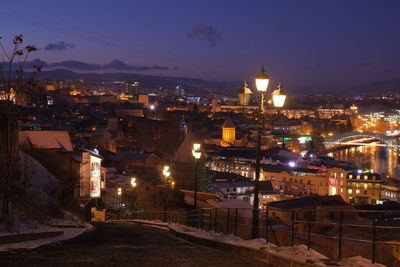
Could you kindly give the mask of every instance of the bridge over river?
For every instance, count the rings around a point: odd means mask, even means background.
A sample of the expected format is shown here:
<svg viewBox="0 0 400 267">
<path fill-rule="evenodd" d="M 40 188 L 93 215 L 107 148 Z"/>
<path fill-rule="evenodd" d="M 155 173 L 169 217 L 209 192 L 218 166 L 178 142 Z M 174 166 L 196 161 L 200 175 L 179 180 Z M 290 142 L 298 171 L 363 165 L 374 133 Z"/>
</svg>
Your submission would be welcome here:
<svg viewBox="0 0 400 267">
<path fill-rule="evenodd" d="M 324 144 L 328 150 L 332 150 L 336 149 L 340 147 L 349 146 L 379 146 L 386 147 L 393 150 L 398 151 L 400 147 L 400 140 L 398 135 L 387 135 L 378 133 L 368 132 L 347 132 L 336 135 L 327 137 L 324 138 Z"/>
</svg>

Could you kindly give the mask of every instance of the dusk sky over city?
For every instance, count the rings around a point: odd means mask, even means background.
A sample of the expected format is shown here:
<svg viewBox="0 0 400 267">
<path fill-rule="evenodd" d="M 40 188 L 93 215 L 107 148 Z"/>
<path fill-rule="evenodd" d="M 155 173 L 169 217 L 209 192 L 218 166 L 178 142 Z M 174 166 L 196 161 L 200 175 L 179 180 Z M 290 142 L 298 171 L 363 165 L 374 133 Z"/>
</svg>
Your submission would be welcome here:
<svg viewBox="0 0 400 267">
<path fill-rule="evenodd" d="M 400 20 L 398 13 L 400 1 L 244 1 L 211 1 L 67 1 L 57 2 L 48 0 L 4 2 L 0 11 L 3 39 L 11 39 L 14 34 L 23 34 L 27 43 L 38 46 L 41 50 L 33 56 L 49 63 L 73 60 L 96 64 L 91 71 L 129 71 L 143 74 L 194 77 L 210 80 L 233 81 L 252 78 L 263 63 L 273 81 L 282 80 L 288 87 L 306 87 L 310 86 L 335 87 L 353 86 L 377 80 L 400 78 L 399 54 L 400 40 L 399 30 Z M 127 66 L 118 64 L 105 65 L 116 59 L 126 62 Z M 85 67 L 74 67 L 74 71 L 86 71 Z"/>
</svg>

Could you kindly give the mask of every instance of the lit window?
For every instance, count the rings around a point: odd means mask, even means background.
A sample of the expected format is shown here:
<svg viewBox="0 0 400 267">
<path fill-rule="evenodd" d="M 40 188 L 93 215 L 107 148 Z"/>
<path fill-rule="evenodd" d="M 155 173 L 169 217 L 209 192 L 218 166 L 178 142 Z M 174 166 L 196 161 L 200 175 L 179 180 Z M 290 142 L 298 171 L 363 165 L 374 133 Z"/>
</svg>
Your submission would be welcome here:
<svg viewBox="0 0 400 267">
<path fill-rule="evenodd" d="M 352 193 L 352 189 L 348 189 L 348 193 L 352 194 L 350 193 Z"/>
<path fill-rule="evenodd" d="M 356 194 L 359 194 L 360 192 L 360 190 L 358 188 L 356 191 Z"/>
<path fill-rule="evenodd" d="M 353 177 L 352 173 L 351 175 L 350 173 L 349 178 L 352 179 Z"/>
</svg>

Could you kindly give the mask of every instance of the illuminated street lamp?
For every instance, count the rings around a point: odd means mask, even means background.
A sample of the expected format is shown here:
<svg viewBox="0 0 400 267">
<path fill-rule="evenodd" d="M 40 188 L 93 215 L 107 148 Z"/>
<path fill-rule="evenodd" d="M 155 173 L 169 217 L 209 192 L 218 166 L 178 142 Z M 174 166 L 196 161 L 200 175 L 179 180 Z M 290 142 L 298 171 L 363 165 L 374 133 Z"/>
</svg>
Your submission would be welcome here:
<svg viewBox="0 0 400 267">
<path fill-rule="evenodd" d="M 154 120 L 155 116 L 155 110 L 156 108 L 154 104 L 152 104 L 149 106 L 150 112 L 151 110 L 152 120 Z"/>
<path fill-rule="evenodd" d="M 284 105 L 287 97 L 287 93 L 284 90 L 281 83 L 280 81 L 277 88 L 272 93 L 272 101 L 275 108 L 277 108 L 277 113 L 279 119 L 279 111 Z M 282 145 L 282 149 L 285 149 L 285 135 L 283 138 Z"/>
<path fill-rule="evenodd" d="M 131 214 L 133 214 L 134 202 L 134 194 L 133 190 L 131 190 L 130 201 L 130 210 Z M 130 181 L 130 183 L 133 189 L 136 188 L 137 184 L 136 179 L 135 177 L 132 177 Z"/>
<path fill-rule="evenodd" d="M 261 148 L 261 135 L 263 124 L 263 110 L 264 94 L 267 90 L 269 82 L 269 77 L 265 73 L 264 65 L 262 66 L 260 74 L 256 75 L 255 80 L 256 88 L 260 95 L 258 127 L 257 128 L 257 136 L 256 159 L 256 167 L 255 174 L 254 193 L 253 210 L 252 227 L 252 238 L 258 238 L 259 236 L 259 188 L 260 170 Z"/>
<path fill-rule="evenodd" d="M 267 89 L 269 82 L 269 76 L 265 74 L 265 71 L 264 66 L 262 66 L 260 74 L 256 75 L 255 80 L 256 88 L 260 95 L 260 112 L 264 111 L 263 110 L 264 95 L 262 94 L 264 93 L 268 90 Z"/>
<path fill-rule="evenodd" d="M 116 210 L 118 208 L 118 204 L 119 206 L 122 202 L 122 189 L 123 188 L 119 187 L 117 189 L 117 194 L 115 204 L 116 208 L 115 206 Z"/>
<path fill-rule="evenodd" d="M 272 98 L 273 104 L 275 108 L 282 108 L 284 105 L 287 97 L 287 93 L 284 90 L 282 86 L 281 82 L 279 82 L 277 89 L 272 92 Z"/>
<path fill-rule="evenodd" d="M 197 195 L 198 187 L 197 189 L 198 184 L 197 177 L 197 165 L 198 159 L 202 158 L 201 157 L 201 153 L 200 148 L 201 147 L 199 143 L 194 143 L 193 146 L 192 154 L 195 159 L 195 167 L 194 184 L 194 209 L 197 209 Z"/>
<path fill-rule="evenodd" d="M 137 186 L 136 179 L 135 177 L 132 177 L 130 182 L 132 187 L 135 188 Z"/>
<path fill-rule="evenodd" d="M 167 165 L 163 167 L 163 174 L 166 178 L 168 181 L 168 179 L 171 174 L 170 170 L 170 166 Z"/>
</svg>

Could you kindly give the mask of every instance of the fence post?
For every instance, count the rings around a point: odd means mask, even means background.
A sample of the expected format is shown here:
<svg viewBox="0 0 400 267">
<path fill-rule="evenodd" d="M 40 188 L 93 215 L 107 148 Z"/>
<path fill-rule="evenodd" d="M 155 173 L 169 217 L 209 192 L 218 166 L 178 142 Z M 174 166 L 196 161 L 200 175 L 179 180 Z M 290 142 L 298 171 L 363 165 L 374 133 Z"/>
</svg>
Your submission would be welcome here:
<svg viewBox="0 0 400 267">
<path fill-rule="evenodd" d="M 214 216 L 215 214 L 214 221 L 214 232 L 217 233 L 217 210 L 219 209 L 215 208 L 215 212 Z"/>
<path fill-rule="evenodd" d="M 238 226 L 237 228 L 238 224 L 238 208 L 236 208 L 235 211 L 235 226 L 234 235 L 237 236 L 237 230 Z"/>
<path fill-rule="evenodd" d="M 373 217 L 373 224 L 372 241 L 372 260 L 371 260 L 374 265 L 375 261 L 376 245 L 376 216 L 374 212 Z"/>
<path fill-rule="evenodd" d="M 309 218 L 307 227 L 307 249 L 310 250 L 311 240 L 311 221 Z"/>
<path fill-rule="evenodd" d="M 210 209 L 209 212 L 209 231 L 211 231 L 212 227 L 212 209 Z"/>
<path fill-rule="evenodd" d="M 291 233 L 291 246 L 294 246 L 295 229 L 295 211 L 292 211 L 292 214 L 291 218 L 292 216 L 291 220 L 292 218 Z"/>
<path fill-rule="evenodd" d="M 230 217 L 230 208 L 228 208 L 227 211 L 227 221 L 226 230 L 226 234 L 229 235 L 229 231 Z"/>
<path fill-rule="evenodd" d="M 204 217 L 203 219 L 204 210 L 203 209 L 199 210 L 201 211 L 201 217 L 200 215 L 201 225 L 201 230 L 204 230 Z"/>
<path fill-rule="evenodd" d="M 266 211 L 264 212 L 266 212 L 265 227 L 266 234 L 265 237 L 266 243 L 269 243 L 269 211 L 268 204 L 266 207 Z"/>
<path fill-rule="evenodd" d="M 338 258 L 340 259 L 342 256 L 342 235 L 343 219 L 343 211 L 340 212 L 339 223 L 339 234 L 338 243 L 339 241 L 338 246 Z"/>
</svg>

